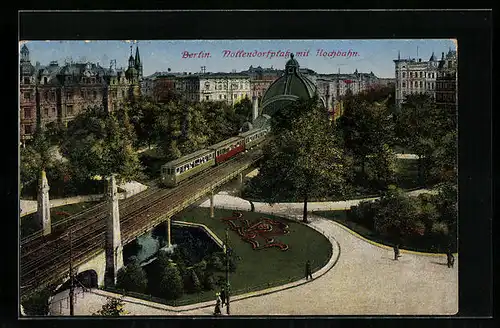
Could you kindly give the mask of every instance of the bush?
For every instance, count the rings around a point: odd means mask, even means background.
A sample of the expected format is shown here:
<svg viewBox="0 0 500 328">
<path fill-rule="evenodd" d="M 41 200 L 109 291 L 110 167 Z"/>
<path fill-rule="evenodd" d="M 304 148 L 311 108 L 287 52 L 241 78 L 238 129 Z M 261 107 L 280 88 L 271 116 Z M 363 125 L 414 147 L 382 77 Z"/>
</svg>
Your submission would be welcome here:
<svg viewBox="0 0 500 328">
<path fill-rule="evenodd" d="M 51 296 L 51 290 L 47 289 L 43 289 L 36 292 L 28 298 L 21 301 L 21 303 L 24 309 L 25 314 L 31 316 L 35 316 L 48 315 L 50 310 L 49 304 L 49 300 Z"/>
<path fill-rule="evenodd" d="M 170 264 L 166 266 L 161 268 L 160 287 L 159 285 L 160 292 L 164 298 L 170 300 L 179 298 L 183 293 L 183 283 L 181 275 L 179 270 L 175 264 Z"/>
<path fill-rule="evenodd" d="M 213 290 L 215 287 L 215 282 L 214 275 L 212 272 L 208 271 L 206 271 L 204 275 L 203 282 L 203 289 L 206 291 Z"/>
<path fill-rule="evenodd" d="M 201 283 L 195 270 L 191 268 L 187 273 L 184 278 L 184 288 L 190 293 L 196 293 L 201 291 L 202 287 Z"/>
<path fill-rule="evenodd" d="M 117 276 L 117 288 L 122 289 L 134 292 L 143 293 L 147 290 L 148 282 L 147 277 L 145 272 L 136 259 L 129 264 L 118 271 Z"/>
</svg>

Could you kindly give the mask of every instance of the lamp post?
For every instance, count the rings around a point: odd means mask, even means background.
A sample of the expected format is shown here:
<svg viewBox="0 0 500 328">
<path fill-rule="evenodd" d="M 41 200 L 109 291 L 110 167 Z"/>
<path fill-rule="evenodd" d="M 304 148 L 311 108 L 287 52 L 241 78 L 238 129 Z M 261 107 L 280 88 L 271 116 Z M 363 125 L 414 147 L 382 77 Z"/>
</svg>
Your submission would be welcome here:
<svg viewBox="0 0 500 328">
<path fill-rule="evenodd" d="M 228 228 L 226 228 L 225 244 L 226 262 L 226 302 L 227 302 L 226 306 L 226 310 L 228 315 L 230 314 L 230 294 L 229 287 L 230 289 L 229 276 L 229 245 L 228 243 L 229 239 Z"/>
<path fill-rule="evenodd" d="M 72 230 L 70 226 L 69 232 L 70 252 L 70 289 L 69 293 L 70 303 L 70 316 L 74 316 L 74 280 L 72 254 Z"/>
</svg>

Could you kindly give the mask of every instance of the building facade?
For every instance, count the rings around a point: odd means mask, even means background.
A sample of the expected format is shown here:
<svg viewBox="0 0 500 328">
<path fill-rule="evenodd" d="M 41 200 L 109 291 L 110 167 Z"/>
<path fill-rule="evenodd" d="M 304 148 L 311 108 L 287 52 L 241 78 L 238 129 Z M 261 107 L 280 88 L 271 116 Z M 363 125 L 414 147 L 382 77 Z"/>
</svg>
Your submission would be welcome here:
<svg viewBox="0 0 500 328">
<path fill-rule="evenodd" d="M 209 101 L 223 101 L 229 104 L 234 104 L 245 98 L 251 99 L 250 79 L 248 75 L 237 73 L 205 73 L 203 74 L 193 74 L 185 76 L 180 76 L 176 78 L 175 86 L 177 93 L 181 95 L 183 99 L 194 102 Z"/>
<path fill-rule="evenodd" d="M 438 73 L 436 81 L 436 104 L 443 108 L 447 108 L 456 109 L 458 104 L 458 99 L 457 94 L 458 90 L 457 85 L 457 55 L 456 51 L 449 51 L 446 57 L 443 51 L 442 56 L 438 66 Z"/>
<path fill-rule="evenodd" d="M 129 58 L 129 65 L 127 69 L 118 69 L 111 64 L 109 68 L 105 68 L 93 63 L 67 63 L 60 67 L 57 61 L 53 61 L 47 66 L 36 65 L 35 67 L 31 64 L 28 47 L 24 44 L 21 50 L 20 67 L 20 134 L 22 140 L 29 139 L 39 125 L 44 126 L 49 123 L 54 122 L 66 124 L 87 108 L 95 106 L 111 111 L 115 109 L 122 103 L 140 95 L 140 82 L 142 78 L 142 64 L 140 60 L 139 51 L 137 47 L 135 58 L 131 54 Z"/>
<path fill-rule="evenodd" d="M 428 61 L 422 61 L 422 59 L 401 59 L 399 54 L 397 60 L 394 60 L 395 66 L 395 103 L 399 108 L 407 95 L 414 94 L 421 94 L 426 93 L 435 99 L 436 93 L 436 82 L 438 71 L 438 65 L 439 63 L 433 52 Z"/>
</svg>

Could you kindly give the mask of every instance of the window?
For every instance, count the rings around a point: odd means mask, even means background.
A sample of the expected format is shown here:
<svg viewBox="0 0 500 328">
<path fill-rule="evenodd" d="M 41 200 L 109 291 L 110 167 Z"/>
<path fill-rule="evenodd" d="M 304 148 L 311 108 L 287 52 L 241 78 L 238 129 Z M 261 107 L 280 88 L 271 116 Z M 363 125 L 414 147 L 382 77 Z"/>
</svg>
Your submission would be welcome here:
<svg viewBox="0 0 500 328">
<path fill-rule="evenodd" d="M 222 99 L 222 95 L 219 95 L 219 99 Z"/>
<path fill-rule="evenodd" d="M 404 82 L 402 82 L 402 87 L 405 88 L 406 87 L 406 83 Z"/>
<path fill-rule="evenodd" d="M 125 98 L 125 90 L 122 90 L 122 97 Z"/>
<path fill-rule="evenodd" d="M 29 92 L 25 92 L 24 95 L 24 99 L 26 100 L 30 100 L 31 97 L 31 93 Z"/>
<path fill-rule="evenodd" d="M 209 96 L 206 96 L 206 100 L 209 100 Z"/>
<path fill-rule="evenodd" d="M 48 108 L 44 108 L 44 115 L 45 117 L 49 117 L 49 109 Z"/>
<path fill-rule="evenodd" d="M 421 89 L 423 85 L 421 84 L 423 84 L 421 80 L 419 83 L 419 85 Z"/>
<path fill-rule="evenodd" d="M 31 113 L 31 109 L 29 108 L 25 108 L 24 111 L 24 117 L 25 119 L 29 119 L 32 118 Z"/>
<path fill-rule="evenodd" d="M 55 115 L 56 113 L 56 109 L 54 106 L 52 109 L 52 114 Z"/>
<path fill-rule="evenodd" d="M 97 97 L 97 93 L 94 89 L 93 94 L 93 99 L 96 99 Z"/>
<path fill-rule="evenodd" d="M 410 72 L 410 78 L 413 78 L 413 72 Z"/>
<path fill-rule="evenodd" d="M 402 78 L 405 78 L 406 77 L 406 73 L 404 72 L 402 72 Z"/>
<path fill-rule="evenodd" d="M 50 95 L 50 100 L 55 101 L 56 95 L 54 91 L 52 91 Z"/>
<path fill-rule="evenodd" d="M 24 80 L 24 84 L 29 84 L 30 82 L 30 78 L 29 77 L 25 77 Z"/>
<path fill-rule="evenodd" d="M 72 98 L 73 98 L 73 93 L 70 91 L 68 91 L 66 95 L 68 100 Z"/>
<path fill-rule="evenodd" d="M 424 77 L 423 76 L 423 72 L 420 72 L 420 78 Z"/>
<path fill-rule="evenodd" d="M 73 105 L 67 105 L 67 114 L 72 115 L 73 113 Z"/>
<path fill-rule="evenodd" d="M 48 91 L 45 91 L 43 95 L 43 98 L 46 100 L 50 99 L 49 98 Z"/>
<path fill-rule="evenodd" d="M 32 132 L 32 126 L 30 125 L 25 125 L 25 134 L 31 134 Z"/>
</svg>

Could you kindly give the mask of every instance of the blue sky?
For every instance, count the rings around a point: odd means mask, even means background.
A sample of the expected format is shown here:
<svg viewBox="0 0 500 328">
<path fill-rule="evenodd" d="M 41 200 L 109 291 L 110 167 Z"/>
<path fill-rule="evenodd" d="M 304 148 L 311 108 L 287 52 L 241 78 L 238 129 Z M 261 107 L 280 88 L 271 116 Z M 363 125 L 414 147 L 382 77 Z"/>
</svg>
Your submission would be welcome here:
<svg viewBox="0 0 500 328">
<path fill-rule="evenodd" d="M 428 40 L 222 40 L 156 41 L 140 40 L 133 44 L 135 55 L 135 45 L 138 43 L 145 76 L 152 74 L 157 71 L 167 71 L 168 67 L 174 72 L 199 72 L 204 65 L 207 72 L 225 72 L 245 70 L 251 65 L 266 67 L 283 68 L 287 59 L 280 57 L 269 58 L 271 53 L 265 57 L 253 57 L 247 58 L 224 57 L 224 50 L 250 52 L 289 51 L 295 53 L 309 51 L 308 56 L 296 57 L 301 67 L 306 67 L 321 73 L 336 73 L 340 69 L 341 73 L 351 73 L 356 69 L 361 72 L 371 72 L 380 77 L 394 77 L 394 66 L 393 59 L 397 58 L 399 50 L 402 58 L 420 58 L 427 61 L 434 51 L 439 60 L 442 52 L 446 53 L 449 49 L 456 50 L 455 42 L 449 39 Z M 126 67 L 129 54 L 131 41 L 30 41 L 26 43 L 30 51 L 30 57 L 33 64 L 38 60 L 43 66 L 56 59 L 61 65 L 67 57 L 76 61 L 99 62 L 101 66 L 108 67 L 111 59 L 116 59 L 118 67 Z M 211 54 L 209 58 L 183 58 L 184 52 L 199 53 L 200 51 Z M 328 56 L 332 51 L 357 52 L 357 56 Z M 318 55 L 319 48 L 325 51 L 327 56 Z"/>
</svg>

